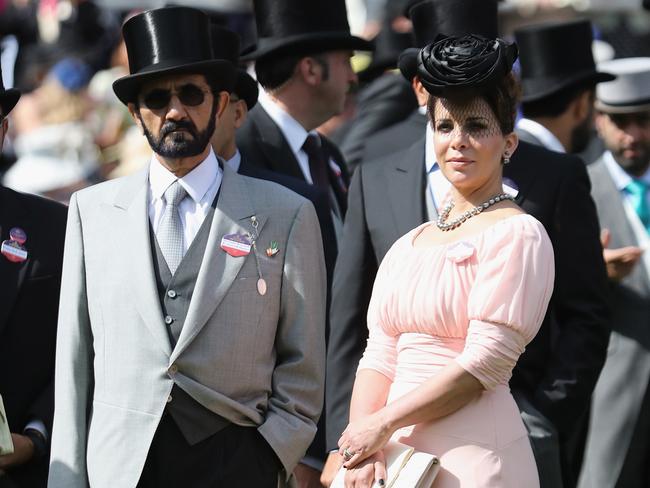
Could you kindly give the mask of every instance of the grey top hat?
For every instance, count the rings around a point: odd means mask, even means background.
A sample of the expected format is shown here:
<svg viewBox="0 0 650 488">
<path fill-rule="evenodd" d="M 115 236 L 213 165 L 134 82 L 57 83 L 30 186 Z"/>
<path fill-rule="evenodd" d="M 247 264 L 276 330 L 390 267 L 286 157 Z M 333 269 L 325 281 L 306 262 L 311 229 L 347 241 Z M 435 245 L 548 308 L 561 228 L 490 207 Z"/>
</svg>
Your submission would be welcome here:
<svg viewBox="0 0 650 488">
<path fill-rule="evenodd" d="M 617 76 L 615 80 L 597 85 L 595 106 L 599 111 L 610 113 L 631 113 L 645 111 L 650 111 L 650 57 L 637 57 L 631 58 L 617 59 L 598 64 L 599 69 L 613 74 Z"/>
</svg>

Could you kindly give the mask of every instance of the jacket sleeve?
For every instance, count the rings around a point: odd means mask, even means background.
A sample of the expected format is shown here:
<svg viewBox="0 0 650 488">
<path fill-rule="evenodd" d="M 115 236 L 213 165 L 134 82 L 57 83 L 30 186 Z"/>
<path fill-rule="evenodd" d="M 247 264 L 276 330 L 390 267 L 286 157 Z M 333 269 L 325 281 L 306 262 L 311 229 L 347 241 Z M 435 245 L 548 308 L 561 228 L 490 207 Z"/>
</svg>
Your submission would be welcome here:
<svg viewBox="0 0 650 488">
<path fill-rule="evenodd" d="M 53 488 L 85 488 L 89 484 L 87 475 L 86 462 L 87 428 L 91 394 L 93 387 L 93 348 L 87 300 L 83 233 L 77 196 L 73 195 L 69 208 L 64 257 L 58 327 L 55 378 L 55 410 L 48 487 Z"/>
<path fill-rule="evenodd" d="M 337 449 L 338 439 L 347 425 L 349 416 L 349 406 L 357 367 L 365 348 L 368 336 L 366 317 L 373 284 L 377 271 L 377 262 L 371 243 L 364 212 L 364 198 L 362 184 L 363 167 L 361 165 L 354 174 L 349 191 L 349 207 L 343 229 L 342 246 L 339 252 L 334 273 L 330 314 L 330 328 L 327 357 L 326 394 L 326 433 L 328 450 Z"/>
<path fill-rule="evenodd" d="M 556 262 L 556 285 L 552 301 L 554 306 L 554 345 L 545 376 L 535 392 L 533 403 L 558 429 L 560 433 L 572 431 L 576 419 L 583 415 L 589 405 L 591 395 L 605 360 L 610 330 L 609 323 L 608 286 L 600 239 L 600 231 L 595 206 L 590 194 L 590 182 L 582 160 L 574 158 L 563 162 L 567 168 L 567 174 L 560 187 L 553 219 L 553 240 Z"/>
<path fill-rule="evenodd" d="M 259 431 L 275 451 L 289 476 L 316 434 L 316 424 L 321 413 L 323 398 L 325 366 L 325 346 L 326 276 L 319 224 L 312 204 L 306 200 L 298 210 L 288 237 L 283 271 L 279 325 L 276 334 L 276 360 L 266 418 Z"/>
</svg>

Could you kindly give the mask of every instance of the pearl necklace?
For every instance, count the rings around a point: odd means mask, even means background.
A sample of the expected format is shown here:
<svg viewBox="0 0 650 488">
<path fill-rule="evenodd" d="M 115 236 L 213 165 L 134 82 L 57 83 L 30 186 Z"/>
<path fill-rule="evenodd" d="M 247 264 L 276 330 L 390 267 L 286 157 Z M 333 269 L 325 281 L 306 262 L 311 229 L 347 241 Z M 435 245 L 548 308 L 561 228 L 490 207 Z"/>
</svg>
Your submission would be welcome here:
<svg viewBox="0 0 650 488">
<path fill-rule="evenodd" d="M 514 200 L 514 196 L 510 195 L 506 193 L 502 193 L 489 199 L 485 202 L 465 212 L 450 222 L 446 223 L 446 220 L 454 206 L 454 203 L 451 199 L 448 204 L 444 207 L 437 220 L 436 225 L 442 231 L 450 231 L 460 226 L 468 219 L 479 214 L 491 206 L 501 201 L 508 200 Z"/>
</svg>

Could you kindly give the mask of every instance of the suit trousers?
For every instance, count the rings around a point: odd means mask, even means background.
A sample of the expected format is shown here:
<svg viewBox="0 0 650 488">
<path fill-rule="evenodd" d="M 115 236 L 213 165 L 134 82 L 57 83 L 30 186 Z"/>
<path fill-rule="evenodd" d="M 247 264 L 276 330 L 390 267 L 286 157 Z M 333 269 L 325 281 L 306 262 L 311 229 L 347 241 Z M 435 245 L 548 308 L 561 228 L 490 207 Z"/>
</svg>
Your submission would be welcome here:
<svg viewBox="0 0 650 488">
<path fill-rule="evenodd" d="M 170 415 L 165 414 L 161 420 L 151 445 L 137 488 L 231 488 L 253 487 L 260 488 L 276 488 L 281 464 L 272 448 L 254 427 L 243 427 L 232 424 L 208 438 L 194 445 L 189 445 Z"/>
</svg>

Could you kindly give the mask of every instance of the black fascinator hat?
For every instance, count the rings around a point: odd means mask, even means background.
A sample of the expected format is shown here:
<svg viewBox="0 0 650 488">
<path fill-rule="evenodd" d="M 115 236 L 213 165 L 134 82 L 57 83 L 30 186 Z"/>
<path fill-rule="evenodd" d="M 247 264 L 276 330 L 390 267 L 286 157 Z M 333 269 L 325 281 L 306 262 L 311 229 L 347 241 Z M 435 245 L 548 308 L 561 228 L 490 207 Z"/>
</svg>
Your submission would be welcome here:
<svg viewBox="0 0 650 488">
<path fill-rule="evenodd" d="M 510 72 L 518 54 L 518 49 L 515 43 L 510 44 L 500 39 L 491 39 L 474 34 L 457 37 L 447 37 L 441 36 L 434 42 L 423 48 L 418 55 L 418 64 L 417 73 L 421 82 L 427 91 L 434 96 L 446 98 L 468 91 L 483 91 L 493 86 Z"/>
</svg>

